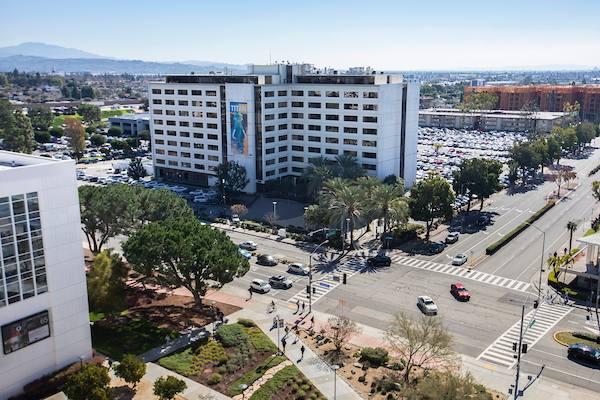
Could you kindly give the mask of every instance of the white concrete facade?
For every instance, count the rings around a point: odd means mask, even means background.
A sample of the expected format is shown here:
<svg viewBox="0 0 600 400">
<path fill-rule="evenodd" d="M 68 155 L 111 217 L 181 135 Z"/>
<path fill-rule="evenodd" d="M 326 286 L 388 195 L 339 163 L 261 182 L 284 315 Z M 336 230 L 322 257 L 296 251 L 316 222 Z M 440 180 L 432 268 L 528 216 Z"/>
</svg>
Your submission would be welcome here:
<svg viewBox="0 0 600 400">
<path fill-rule="evenodd" d="M 22 328 L 2 329 L 3 351 L 0 351 L 0 398 L 5 399 L 22 391 L 24 385 L 40 377 L 76 362 L 81 357 L 87 360 L 92 354 L 88 306 L 81 232 L 79 205 L 74 162 L 0 151 L 0 234 L 2 241 L 0 248 L 0 326 L 4 327 L 22 319 L 44 311 L 48 311 L 48 325 L 35 334 L 29 329 L 28 341 L 33 342 L 20 348 L 24 341 L 16 336 Z M 48 337 L 35 341 L 36 334 L 44 338 L 46 332 Z"/>
<path fill-rule="evenodd" d="M 236 161 L 246 167 L 250 181 L 245 191 L 250 193 L 257 192 L 266 181 L 286 177 L 299 177 L 314 156 L 324 156 L 332 159 L 341 154 L 355 155 L 368 174 L 383 178 L 392 174 L 403 177 L 407 187 L 412 186 L 416 175 L 419 82 L 403 82 L 402 75 L 356 75 L 314 74 L 308 65 L 249 66 L 249 73 L 270 75 L 205 75 L 167 76 L 166 82 L 151 82 L 149 86 L 152 144 L 155 176 L 205 185 L 215 185 L 214 168 L 225 161 Z M 243 143 L 236 147 L 236 138 L 244 135 Z M 235 125 L 243 119 L 245 123 L 243 130 Z M 243 110 L 243 117 L 235 113 L 238 107 Z"/>
</svg>

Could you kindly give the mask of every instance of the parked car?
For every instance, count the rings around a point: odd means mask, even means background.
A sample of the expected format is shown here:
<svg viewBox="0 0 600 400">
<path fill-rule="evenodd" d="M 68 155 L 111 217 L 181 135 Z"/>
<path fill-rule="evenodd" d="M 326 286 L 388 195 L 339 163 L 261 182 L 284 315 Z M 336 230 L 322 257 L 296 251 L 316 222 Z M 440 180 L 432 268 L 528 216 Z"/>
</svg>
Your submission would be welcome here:
<svg viewBox="0 0 600 400">
<path fill-rule="evenodd" d="M 240 248 L 253 251 L 254 250 L 256 250 L 258 246 L 255 242 L 251 241 L 246 241 L 239 244 L 239 246 Z"/>
<path fill-rule="evenodd" d="M 246 250 L 241 248 L 239 248 L 238 251 L 243 257 L 248 258 L 248 259 L 252 257 L 252 254 Z"/>
<path fill-rule="evenodd" d="M 367 260 L 367 264 L 369 265 L 376 266 L 381 266 L 379 265 L 387 266 L 391 265 L 391 261 L 390 257 L 386 256 L 378 256 L 376 257 L 372 257 Z"/>
<path fill-rule="evenodd" d="M 468 259 L 468 258 L 466 254 L 460 253 L 461 254 L 457 254 L 452 261 L 452 265 L 463 265 Z"/>
<path fill-rule="evenodd" d="M 207 197 L 201 196 L 196 196 L 193 201 L 199 203 L 207 203 L 208 199 Z"/>
<path fill-rule="evenodd" d="M 577 358 L 594 363 L 596 365 L 600 365 L 600 351 L 595 349 L 590 346 L 582 344 L 571 344 L 568 348 L 568 357 Z"/>
<path fill-rule="evenodd" d="M 307 275 L 311 272 L 310 271 L 309 267 L 303 264 L 299 263 L 293 263 L 288 265 L 288 272 L 294 273 L 296 274 Z"/>
<path fill-rule="evenodd" d="M 484 226 L 490 223 L 490 217 L 489 217 L 485 215 L 483 216 L 482 216 L 476 221 L 476 225 L 480 226 Z"/>
<path fill-rule="evenodd" d="M 434 242 L 431 247 L 431 252 L 435 254 L 441 253 L 443 251 L 446 246 L 446 244 L 442 242 Z"/>
<path fill-rule="evenodd" d="M 190 191 L 189 194 L 194 195 L 203 195 L 204 193 L 204 191 L 200 189 L 196 189 L 198 190 Z"/>
<path fill-rule="evenodd" d="M 270 266 L 274 266 L 278 264 L 278 260 L 271 256 L 269 255 L 263 254 L 259 256 L 258 255 L 257 262 L 260 264 Z"/>
<path fill-rule="evenodd" d="M 209 197 L 206 202 L 206 204 L 211 205 L 216 205 L 221 204 L 221 198 L 217 197 Z"/>
<path fill-rule="evenodd" d="M 459 233 L 457 232 L 450 232 L 445 239 L 445 243 L 447 244 L 451 244 L 456 243 L 459 239 Z"/>
<path fill-rule="evenodd" d="M 270 291 L 271 287 L 268 283 L 261 279 L 253 279 L 250 284 L 250 289 L 257 292 L 266 293 Z"/>
<path fill-rule="evenodd" d="M 470 295 L 469 293 L 463 285 L 458 283 L 455 283 L 451 284 L 451 292 L 454 297 L 458 300 L 465 301 L 469 301 L 470 299 Z"/>
<path fill-rule="evenodd" d="M 427 315 L 437 315 L 438 311 L 438 309 L 436 305 L 432 299 L 428 296 L 419 296 L 418 299 L 418 306 L 421 310 L 421 311 Z"/>
<path fill-rule="evenodd" d="M 279 287 L 284 289 L 288 289 L 292 287 L 292 281 L 282 275 L 276 275 L 269 277 L 269 284 L 273 287 Z"/>
</svg>

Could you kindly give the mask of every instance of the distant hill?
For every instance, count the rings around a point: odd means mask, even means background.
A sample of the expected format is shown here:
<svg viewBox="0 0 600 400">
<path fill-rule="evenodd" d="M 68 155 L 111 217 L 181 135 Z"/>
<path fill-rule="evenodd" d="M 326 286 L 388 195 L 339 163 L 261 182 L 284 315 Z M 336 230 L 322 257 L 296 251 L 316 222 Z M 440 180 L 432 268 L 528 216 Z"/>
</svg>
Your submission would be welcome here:
<svg viewBox="0 0 600 400">
<path fill-rule="evenodd" d="M 34 42 L 28 42 L 13 46 L 0 48 L 0 57 L 8 57 L 17 55 L 49 58 L 54 59 L 76 58 L 89 59 L 111 59 L 110 57 L 106 57 L 76 49 Z"/>
</svg>

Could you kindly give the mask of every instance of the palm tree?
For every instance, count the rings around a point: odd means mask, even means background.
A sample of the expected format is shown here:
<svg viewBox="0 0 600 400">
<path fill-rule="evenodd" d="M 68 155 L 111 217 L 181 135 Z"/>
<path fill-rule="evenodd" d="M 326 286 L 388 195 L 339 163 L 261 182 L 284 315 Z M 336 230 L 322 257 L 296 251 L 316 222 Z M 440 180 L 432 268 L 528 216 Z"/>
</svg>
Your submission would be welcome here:
<svg viewBox="0 0 600 400">
<path fill-rule="evenodd" d="M 307 193 L 315 195 L 321 188 L 324 182 L 337 176 L 337 169 L 333 160 L 323 156 L 318 156 L 313 158 L 308 166 L 303 170 L 302 177 L 308 180 Z"/>
<path fill-rule="evenodd" d="M 365 193 L 359 186 L 345 186 L 331 194 L 329 208 L 331 221 L 335 224 L 343 224 L 347 218 L 349 219 L 350 229 L 350 249 L 354 249 L 353 242 L 353 233 L 356 222 L 359 222 L 363 220 L 363 208 L 365 204 Z"/>
<path fill-rule="evenodd" d="M 394 224 L 404 224 L 407 222 L 409 212 L 407 199 L 403 196 L 404 192 L 404 187 L 384 184 L 376 187 L 373 193 L 373 206 L 377 216 L 384 219 L 384 231 L 382 235 L 389 231 Z"/>
<path fill-rule="evenodd" d="M 362 176 L 357 179 L 358 186 L 362 188 L 365 192 L 366 200 L 367 201 L 365 213 L 365 218 L 367 222 L 367 231 L 370 231 L 371 223 L 375 217 L 376 213 L 374 208 L 372 204 L 373 202 L 373 191 L 383 182 L 380 178 L 372 176 Z"/>
<path fill-rule="evenodd" d="M 577 229 L 577 223 L 574 221 L 569 221 L 566 227 L 569 231 L 570 233 L 569 250 L 569 254 L 571 253 L 572 241 L 573 232 Z"/>
<path fill-rule="evenodd" d="M 358 163 L 358 158 L 347 154 L 343 154 L 335 157 L 336 165 L 338 169 L 338 175 L 346 179 L 355 180 L 360 177 L 365 175 L 366 171 Z"/>
</svg>

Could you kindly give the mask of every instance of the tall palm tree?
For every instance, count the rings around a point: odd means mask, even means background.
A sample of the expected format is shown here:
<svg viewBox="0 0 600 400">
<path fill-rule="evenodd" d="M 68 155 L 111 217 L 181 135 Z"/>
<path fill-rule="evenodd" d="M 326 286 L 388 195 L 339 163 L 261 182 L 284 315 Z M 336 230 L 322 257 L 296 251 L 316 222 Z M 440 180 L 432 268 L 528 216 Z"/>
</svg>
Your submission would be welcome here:
<svg viewBox="0 0 600 400">
<path fill-rule="evenodd" d="M 343 154 L 335 157 L 336 166 L 338 169 L 338 175 L 346 179 L 355 180 L 360 177 L 365 175 L 366 171 L 358 163 L 358 158 L 347 154 Z"/>
<path fill-rule="evenodd" d="M 577 223 L 574 221 L 569 221 L 566 227 L 569 231 L 570 233 L 569 250 L 569 254 L 571 253 L 572 243 L 572 239 L 573 233 L 577 228 Z"/>
<path fill-rule="evenodd" d="M 316 196 L 317 193 L 321 188 L 324 182 L 338 175 L 337 169 L 333 160 L 323 156 L 318 156 L 313 158 L 308 166 L 303 170 L 302 177 L 308 180 L 307 190 L 307 194 L 312 194 Z"/>
<path fill-rule="evenodd" d="M 409 211 L 407 199 L 403 196 L 404 192 L 404 187 L 398 186 L 393 186 L 384 184 L 376 187 L 373 193 L 373 207 L 377 214 L 376 215 L 384 220 L 384 233 L 388 232 L 394 224 L 403 224 L 407 223 Z"/>
<path fill-rule="evenodd" d="M 363 221 L 363 208 L 366 200 L 365 193 L 359 186 L 345 186 L 331 196 L 330 208 L 330 216 L 332 223 L 336 224 L 340 223 L 343 224 L 347 218 L 349 219 L 350 231 L 350 249 L 354 249 L 353 233 L 356 223 Z"/>
<path fill-rule="evenodd" d="M 371 231 L 371 223 L 376 216 L 376 211 L 373 206 L 373 193 L 376 187 L 382 183 L 382 181 L 380 178 L 372 176 L 362 176 L 357 179 L 358 186 L 362 188 L 365 192 L 366 200 L 365 219 L 367 222 L 367 231 Z"/>
</svg>

